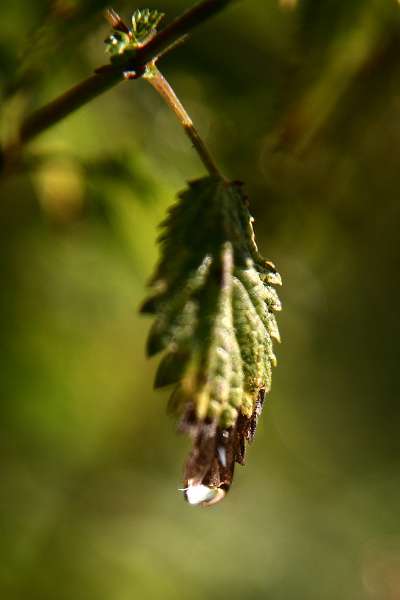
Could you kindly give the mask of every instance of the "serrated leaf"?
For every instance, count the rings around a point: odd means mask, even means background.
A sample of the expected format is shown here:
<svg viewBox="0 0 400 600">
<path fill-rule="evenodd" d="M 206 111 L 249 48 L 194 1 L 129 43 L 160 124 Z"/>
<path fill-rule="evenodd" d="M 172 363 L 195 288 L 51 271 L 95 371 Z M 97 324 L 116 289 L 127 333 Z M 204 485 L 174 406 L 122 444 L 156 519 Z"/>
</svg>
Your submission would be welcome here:
<svg viewBox="0 0 400 600">
<path fill-rule="evenodd" d="M 156 374 L 154 388 L 157 389 L 173 384 L 177 384 L 182 378 L 189 357 L 188 353 L 182 352 L 170 352 L 165 355 L 161 361 Z"/>
<path fill-rule="evenodd" d="M 132 34 L 134 39 L 138 45 L 142 44 L 153 34 L 160 22 L 164 17 L 165 15 L 156 10 L 144 9 L 137 9 L 132 16 Z"/>
<path fill-rule="evenodd" d="M 152 282 L 152 293 L 142 308 L 142 312 L 154 314 L 155 318 L 148 341 L 148 355 L 163 351 L 167 353 L 160 366 L 156 380 L 157 387 L 177 382 L 173 403 L 181 412 L 181 428 L 191 433 L 195 444 L 186 466 L 185 480 L 187 485 L 227 492 L 231 483 L 235 462 L 244 463 L 245 441 L 252 440 L 265 395 L 270 390 L 272 368 L 276 363 L 272 340 L 280 340 L 275 313 L 281 310 L 281 304 L 273 286 L 282 283 L 273 263 L 265 261 L 260 255 L 255 242 L 252 221 L 240 183 L 228 183 L 216 177 L 207 177 L 195 181 L 183 192 L 163 223 L 160 237 L 161 259 Z M 211 494 L 213 504 L 225 494 Z"/>
<path fill-rule="evenodd" d="M 136 9 L 132 16 L 132 28 L 127 27 L 117 13 L 113 9 L 108 9 L 107 13 L 107 17 L 113 29 L 113 33 L 105 39 L 106 51 L 111 57 L 111 62 L 116 64 L 121 61 L 121 55 L 130 53 L 133 57 L 137 48 L 143 46 L 156 32 L 158 26 L 165 15 L 156 10 L 147 9 Z"/>
</svg>

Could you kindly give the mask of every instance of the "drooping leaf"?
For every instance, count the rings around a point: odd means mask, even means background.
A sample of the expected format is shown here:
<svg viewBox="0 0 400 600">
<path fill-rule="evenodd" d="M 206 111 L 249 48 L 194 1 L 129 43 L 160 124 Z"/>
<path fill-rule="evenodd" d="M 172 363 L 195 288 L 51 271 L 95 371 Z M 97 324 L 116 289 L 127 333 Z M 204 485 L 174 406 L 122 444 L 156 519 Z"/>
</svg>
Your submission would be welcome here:
<svg viewBox="0 0 400 600">
<path fill-rule="evenodd" d="M 160 235 L 161 259 L 151 284 L 152 291 L 141 312 L 155 315 L 155 319 L 149 335 L 147 350 L 150 356 L 165 351 L 156 378 L 156 387 L 175 384 L 171 403 L 181 415 L 181 429 L 191 434 L 194 440 L 193 449 L 186 464 L 185 481 L 188 488 L 187 497 L 190 502 L 211 504 L 221 499 L 230 486 L 235 462 L 244 463 L 246 441 L 252 441 L 265 396 L 270 391 L 272 367 L 276 364 L 272 340 L 280 340 L 275 314 L 282 308 L 274 286 L 281 284 L 281 279 L 273 264 L 264 260 L 258 252 L 247 202 L 240 183 L 228 183 L 214 176 L 194 181 L 180 196 L 178 203 L 171 208 Z"/>
</svg>

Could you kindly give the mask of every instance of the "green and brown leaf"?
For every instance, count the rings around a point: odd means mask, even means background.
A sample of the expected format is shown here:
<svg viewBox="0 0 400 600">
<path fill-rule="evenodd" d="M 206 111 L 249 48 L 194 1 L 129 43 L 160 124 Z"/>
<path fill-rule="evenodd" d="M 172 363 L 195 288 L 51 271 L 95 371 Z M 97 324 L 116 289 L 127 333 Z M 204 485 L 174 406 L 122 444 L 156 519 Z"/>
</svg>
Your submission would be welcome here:
<svg viewBox="0 0 400 600">
<path fill-rule="evenodd" d="M 214 176 L 194 181 L 181 195 L 163 224 L 160 239 L 162 256 L 151 285 L 152 293 L 142 308 L 142 312 L 155 315 L 155 321 L 150 332 L 147 349 L 149 356 L 165 351 L 156 376 L 156 388 L 174 384 L 170 406 L 181 415 L 181 429 L 190 433 L 194 441 L 193 449 L 186 464 L 185 481 L 187 486 L 203 486 L 223 493 L 215 494 L 218 501 L 230 487 L 235 462 L 244 463 L 245 443 L 252 440 L 265 395 L 270 390 L 272 368 L 276 363 L 272 340 L 280 341 L 275 313 L 281 310 L 281 304 L 273 286 L 281 284 L 281 279 L 273 264 L 264 260 L 260 255 L 255 242 L 252 221 L 240 182 L 228 183 Z"/>
</svg>

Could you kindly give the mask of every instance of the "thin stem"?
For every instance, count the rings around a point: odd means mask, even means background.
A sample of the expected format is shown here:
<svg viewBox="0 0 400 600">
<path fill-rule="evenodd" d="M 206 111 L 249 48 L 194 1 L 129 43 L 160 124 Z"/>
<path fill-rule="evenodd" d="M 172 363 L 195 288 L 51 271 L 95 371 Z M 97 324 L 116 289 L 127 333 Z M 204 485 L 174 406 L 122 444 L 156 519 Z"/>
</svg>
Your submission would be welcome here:
<svg viewBox="0 0 400 600">
<path fill-rule="evenodd" d="M 208 19 L 228 5 L 233 0 L 204 0 L 184 13 L 164 29 L 157 33 L 148 43 L 138 48 L 133 58 L 129 59 L 123 66 L 108 65 L 96 70 L 95 74 L 74 87 L 47 105 L 31 114 L 22 122 L 17 139 L 3 150 L 0 162 L 7 162 L 19 153 L 25 144 L 72 113 L 79 108 L 125 79 L 124 72 L 135 73 L 139 77 L 143 75 L 146 65 L 156 60 L 158 56 L 176 47 L 178 41 L 185 36 L 194 28 Z"/>
<path fill-rule="evenodd" d="M 201 137 L 195 127 L 192 120 L 171 86 L 154 64 L 145 76 L 146 79 L 163 98 L 176 115 L 181 125 L 192 142 L 194 147 L 207 170 L 211 176 L 215 176 L 224 179 L 213 158 Z"/>
</svg>

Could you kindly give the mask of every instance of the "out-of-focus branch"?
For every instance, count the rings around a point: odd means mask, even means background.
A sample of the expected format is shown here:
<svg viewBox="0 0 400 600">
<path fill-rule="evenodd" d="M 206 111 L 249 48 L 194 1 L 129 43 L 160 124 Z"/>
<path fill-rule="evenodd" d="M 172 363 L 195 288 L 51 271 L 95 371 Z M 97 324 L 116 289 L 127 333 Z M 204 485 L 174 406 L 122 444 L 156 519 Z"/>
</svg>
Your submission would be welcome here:
<svg viewBox="0 0 400 600">
<path fill-rule="evenodd" d="M 34 112 L 23 121 L 19 132 L 18 141 L 18 145 L 24 145 L 39 134 L 103 93 L 118 83 L 123 80 L 123 74 L 114 70 L 108 70 L 110 71 L 97 73 L 78 84 L 42 108 Z"/>
</svg>

